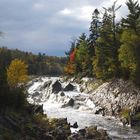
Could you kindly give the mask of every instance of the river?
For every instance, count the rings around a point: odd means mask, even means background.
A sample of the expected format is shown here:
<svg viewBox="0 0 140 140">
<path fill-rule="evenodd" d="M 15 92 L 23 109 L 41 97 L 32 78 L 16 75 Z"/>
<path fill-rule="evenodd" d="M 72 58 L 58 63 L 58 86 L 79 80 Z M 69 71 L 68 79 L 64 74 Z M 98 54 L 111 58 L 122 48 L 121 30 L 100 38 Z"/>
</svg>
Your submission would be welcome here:
<svg viewBox="0 0 140 140">
<path fill-rule="evenodd" d="M 63 82 L 58 78 L 57 77 L 53 78 L 41 77 L 43 78 L 38 78 L 38 80 L 34 80 L 30 86 L 29 85 L 28 91 L 30 95 L 27 100 L 31 103 L 34 103 L 43 104 L 43 108 L 44 112 L 48 117 L 57 118 L 67 118 L 70 123 L 72 124 L 76 122 L 78 123 L 78 129 L 83 128 L 87 126 L 95 125 L 99 128 L 102 128 L 106 130 L 111 138 L 114 140 L 140 140 L 140 133 L 136 130 L 132 129 L 128 127 L 123 127 L 121 123 L 116 119 L 112 117 L 106 116 L 106 117 L 99 115 L 94 114 L 97 108 L 91 100 L 88 94 L 79 92 L 78 88 L 79 88 L 77 84 L 73 83 L 74 87 L 75 85 L 75 90 L 70 92 L 71 91 L 64 91 L 64 93 L 63 97 L 60 93 L 56 94 L 50 92 L 52 87 L 45 87 L 44 89 L 44 84 L 48 82 L 49 81 L 51 81 L 51 84 L 55 83 L 55 81 L 59 80 L 62 85 L 62 87 L 66 86 L 67 83 Z M 75 104 L 73 105 L 75 106 L 69 106 L 61 107 L 65 104 L 67 104 L 70 99 L 73 99 Z"/>
</svg>

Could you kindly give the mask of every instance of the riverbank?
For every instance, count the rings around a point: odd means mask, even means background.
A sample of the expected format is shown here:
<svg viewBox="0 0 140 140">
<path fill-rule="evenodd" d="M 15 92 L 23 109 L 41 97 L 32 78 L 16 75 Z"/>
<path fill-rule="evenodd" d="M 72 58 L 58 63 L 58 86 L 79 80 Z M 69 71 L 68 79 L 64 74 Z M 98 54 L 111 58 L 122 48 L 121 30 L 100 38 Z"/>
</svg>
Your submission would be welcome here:
<svg viewBox="0 0 140 140">
<path fill-rule="evenodd" d="M 46 114 L 45 116 L 42 111 L 42 106 L 36 105 L 28 105 L 21 111 L 20 112 L 7 110 L 9 112 L 3 112 L 0 116 L 0 140 L 81 140 L 81 139 L 85 140 L 90 139 L 99 140 L 110 140 L 110 139 L 106 131 L 102 129 L 97 129 L 97 127 L 95 126 L 86 127 L 85 129 L 81 129 L 75 133 L 71 133 L 70 126 L 66 118 L 58 118 L 60 119 L 52 118 L 48 118 Z"/>
<path fill-rule="evenodd" d="M 91 79 L 85 80 L 87 79 L 81 79 L 80 81 L 76 81 L 79 83 L 80 87 L 80 91 L 82 91 L 90 95 L 91 100 L 92 100 L 97 107 L 101 107 L 100 110 L 97 111 L 96 114 L 101 114 L 104 116 L 114 116 L 122 121 L 123 125 L 128 125 L 132 127 L 140 125 L 140 89 L 129 82 L 121 79 L 116 79 L 109 81 L 104 82 L 100 80 L 95 79 Z"/>
</svg>

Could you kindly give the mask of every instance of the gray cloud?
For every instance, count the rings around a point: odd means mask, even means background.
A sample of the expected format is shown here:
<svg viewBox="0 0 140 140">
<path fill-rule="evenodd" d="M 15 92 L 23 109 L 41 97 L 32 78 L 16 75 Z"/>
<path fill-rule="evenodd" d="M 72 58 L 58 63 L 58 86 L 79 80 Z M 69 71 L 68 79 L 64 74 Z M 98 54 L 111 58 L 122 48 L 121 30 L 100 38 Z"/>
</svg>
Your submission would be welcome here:
<svg viewBox="0 0 140 140">
<path fill-rule="evenodd" d="M 65 51 L 69 50 L 69 43 L 71 38 L 79 36 L 83 32 L 88 32 L 88 28 L 90 24 L 90 16 L 95 7 L 100 8 L 104 5 L 109 6 L 112 0 L 102 0 L 98 1 L 94 0 L 70 0 L 72 1 L 66 0 L 10 0 L 0 0 L 0 30 L 5 33 L 5 37 L 0 39 L 1 46 L 6 46 L 10 48 L 17 48 L 26 51 L 31 51 L 35 53 L 41 52 L 50 55 L 58 55 L 63 56 Z M 119 15 L 125 15 L 126 11 L 126 7 L 120 10 L 121 14 Z"/>
</svg>

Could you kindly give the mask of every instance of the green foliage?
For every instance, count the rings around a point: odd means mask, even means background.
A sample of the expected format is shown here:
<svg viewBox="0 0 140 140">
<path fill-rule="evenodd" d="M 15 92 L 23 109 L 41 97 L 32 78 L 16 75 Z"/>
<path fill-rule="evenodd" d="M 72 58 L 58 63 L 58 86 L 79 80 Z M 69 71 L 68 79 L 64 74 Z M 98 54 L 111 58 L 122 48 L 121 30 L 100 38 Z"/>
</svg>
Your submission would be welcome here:
<svg viewBox="0 0 140 140">
<path fill-rule="evenodd" d="M 137 85 L 138 83 L 139 85 L 138 80 L 140 77 L 140 72 L 139 74 L 140 66 L 140 47 L 139 49 L 140 43 L 140 37 L 137 35 L 132 31 L 124 31 L 122 35 L 122 36 L 121 40 L 123 44 L 121 46 L 119 50 L 119 59 L 121 63 L 122 69 L 123 67 L 128 74 L 129 72 L 129 76 L 128 78 L 133 81 L 137 83 Z"/>
<path fill-rule="evenodd" d="M 101 27 L 100 33 L 100 37 L 97 39 L 96 44 L 95 52 L 95 56 L 93 60 L 93 71 L 95 74 L 97 78 L 106 79 L 112 78 L 117 76 L 118 70 L 118 64 L 117 51 L 119 42 L 120 41 L 116 40 L 116 33 L 115 36 L 115 40 L 114 39 L 114 33 L 111 27 L 112 27 L 112 21 L 110 15 L 105 11 L 103 19 L 103 23 Z M 114 44 L 114 40 L 115 42 L 115 46 Z"/>
<path fill-rule="evenodd" d="M 8 87 L 6 88 L 0 89 L 0 110 L 3 111 L 6 109 L 10 109 L 19 110 L 23 108 L 25 107 L 23 106 L 25 106 L 27 102 L 26 99 L 26 95 L 23 90 L 23 89 L 20 88 L 10 89 Z"/>
<path fill-rule="evenodd" d="M 128 79 L 134 82 L 135 84 L 140 85 L 140 80 L 139 82 L 140 74 L 140 27 L 139 29 L 140 21 L 140 7 L 137 0 L 136 2 L 129 0 L 127 3 L 128 8 L 130 13 L 128 14 L 127 18 L 122 20 L 124 29 L 121 37 L 121 42 L 122 44 L 119 50 L 119 59 L 121 63 L 122 68 L 124 72 L 124 73 L 128 73 L 126 74 L 124 74 L 123 77 Z"/>
<path fill-rule="evenodd" d="M 89 65 L 89 61 L 88 46 L 88 42 L 85 35 L 83 33 L 82 36 L 80 36 L 79 42 L 77 46 L 76 57 L 76 61 L 75 59 L 76 63 L 76 72 L 79 73 L 79 70 L 82 74 L 83 72 L 83 75 L 89 75 L 88 70 L 87 72 Z"/>
<path fill-rule="evenodd" d="M 103 7 L 105 11 L 102 18 L 100 14 L 101 12 L 97 10 L 99 9 L 95 9 L 93 13 L 92 18 L 90 29 L 90 34 L 88 39 L 83 33 L 76 42 L 74 42 L 69 52 L 76 48 L 76 58 L 74 62 L 70 63 L 68 59 L 67 73 L 76 76 L 93 76 L 100 79 L 105 80 L 115 78 L 123 78 L 128 79 L 134 82 L 135 84 L 140 85 L 140 80 L 139 82 L 140 76 L 140 39 L 140 7 L 138 1 L 127 0 L 126 4 L 129 10 L 129 13 L 125 19 L 123 18 L 120 23 L 116 23 L 116 11 L 120 9 L 121 5 L 117 6 L 117 1 L 115 1 L 111 7 L 107 8 Z M 67 53 L 68 58 L 69 58 L 70 53 Z"/>
<path fill-rule="evenodd" d="M 130 114 L 131 110 L 127 108 L 125 108 L 121 110 L 123 111 L 120 112 L 121 117 L 126 118 L 128 120 L 132 119 L 130 118 Z"/>
<path fill-rule="evenodd" d="M 140 32 L 140 9 L 139 2 L 138 1 L 128 0 L 126 4 L 128 8 L 129 12 L 130 13 L 126 16 L 128 17 L 124 19 L 123 17 L 122 21 L 122 24 L 124 28 L 128 29 L 132 29 L 136 33 Z"/>
</svg>

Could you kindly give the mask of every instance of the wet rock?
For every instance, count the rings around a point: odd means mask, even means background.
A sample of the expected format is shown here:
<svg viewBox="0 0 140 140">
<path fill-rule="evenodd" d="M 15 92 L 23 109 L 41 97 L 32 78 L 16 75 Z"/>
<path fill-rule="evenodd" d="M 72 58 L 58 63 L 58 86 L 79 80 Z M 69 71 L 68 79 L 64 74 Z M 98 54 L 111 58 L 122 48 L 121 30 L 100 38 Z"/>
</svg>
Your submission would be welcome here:
<svg viewBox="0 0 140 140">
<path fill-rule="evenodd" d="M 74 86 L 70 83 L 64 88 L 64 91 L 73 91 L 74 90 Z"/>
<path fill-rule="evenodd" d="M 46 81 L 42 87 L 44 89 L 50 86 L 52 82 L 51 81 L 47 81 L 47 83 Z"/>
<path fill-rule="evenodd" d="M 123 123 L 123 126 L 129 125 L 129 120 L 127 118 L 123 117 L 119 120 Z"/>
<path fill-rule="evenodd" d="M 104 117 L 105 113 L 105 109 L 103 108 L 98 108 L 100 109 L 96 110 L 95 114 L 102 114 Z"/>
<path fill-rule="evenodd" d="M 43 104 L 41 105 L 35 105 L 33 108 L 33 112 L 37 114 L 38 113 L 43 114 L 44 110 L 43 112 Z"/>
<path fill-rule="evenodd" d="M 98 131 L 96 126 L 91 126 L 89 127 L 84 128 L 86 129 L 81 129 L 76 133 L 71 134 L 71 136 L 67 139 L 72 140 L 111 140 L 111 137 L 110 139 L 106 131 L 107 130 L 99 129 Z"/>
<path fill-rule="evenodd" d="M 36 92 L 32 94 L 32 96 L 33 98 L 40 95 L 40 93 L 38 92 Z"/>
<path fill-rule="evenodd" d="M 76 121 L 73 125 L 70 126 L 73 128 L 78 128 L 78 125 Z"/>
<path fill-rule="evenodd" d="M 56 94 L 62 90 L 62 86 L 60 82 L 57 80 L 52 86 L 52 92 Z"/>
<path fill-rule="evenodd" d="M 65 96 L 65 94 L 66 93 L 62 92 L 61 91 L 60 96 Z"/>
<path fill-rule="evenodd" d="M 70 106 L 73 107 L 74 105 L 74 100 L 75 99 L 71 98 L 70 99 L 68 102 L 61 106 L 62 108 Z"/>
<path fill-rule="evenodd" d="M 84 129 L 80 129 L 79 132 L 80 135 L 85 136 L 86 132 L 86 130 Z"/>
<path fill-rule="evenodd" d="M 68 106 L 72 106 L 73 108 L 74 104 L 74 100 L 75 99 L 71 98 L 68 103 Z"/>
</svg>

